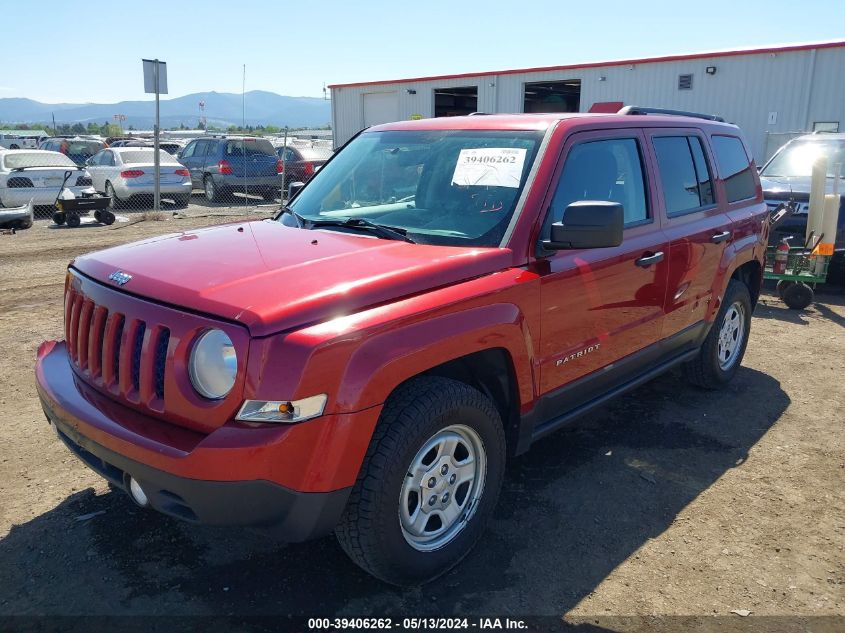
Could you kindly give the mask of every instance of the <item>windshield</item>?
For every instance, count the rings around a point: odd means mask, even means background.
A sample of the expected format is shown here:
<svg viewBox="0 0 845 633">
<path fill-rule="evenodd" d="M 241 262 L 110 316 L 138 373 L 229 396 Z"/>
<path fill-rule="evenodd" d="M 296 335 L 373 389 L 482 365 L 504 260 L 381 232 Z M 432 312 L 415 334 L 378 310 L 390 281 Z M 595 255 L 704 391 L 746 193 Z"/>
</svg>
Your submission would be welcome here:
<svg viewBox="0 0 845 633">
<path fill-rule="evenodd" d="M 309 221 L 343 220 L 359 218 L 405 231 L 415 242 L 443 245 L 476 246 L 498 246 L 507 228 L 542 139 L 542 133 L 533 131 L 440 130 L 436 131 L 392 131 L 363 133 L 320 170 L 290 205 L 293 211 Z"/>
<path fill-rule="evenodd" d="M 840 177 L 843 173 L 842 166 L 845 161 L 845 141 L 839 140 L 832 140 L 822 141 L 815 140 L 789 143 L 782 151 L 778 153 L 764 169 L 762 173 L 763 177 L 810 177 L 814 162 L 823 155 L 828 159 L 827 177 L 834 177 L 834 171 L 839 163 Z"/>
<path fill-rule="evenodd" d="M 51 152 L 47 153 L 17 151 L 6 155 L 4 161 L 5 167 L 9 169 L 24 167 L 66 167 L 75 168 L 75 163 L 65 155 Z"/>
</svg>

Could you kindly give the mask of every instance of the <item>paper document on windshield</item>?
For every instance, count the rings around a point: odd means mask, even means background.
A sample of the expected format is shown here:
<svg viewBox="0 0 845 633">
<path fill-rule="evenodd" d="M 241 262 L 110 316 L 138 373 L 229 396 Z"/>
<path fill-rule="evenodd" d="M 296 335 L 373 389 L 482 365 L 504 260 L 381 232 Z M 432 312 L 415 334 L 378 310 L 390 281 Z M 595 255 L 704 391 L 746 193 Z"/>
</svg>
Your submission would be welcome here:
<svg viewBox="0 0 845 633">
<path fill-rule="evenodd" d="M 527 150 L 523 148 L 478 148 L 474 149 L 461 149 L 452 179 L 452 184 L 462 186 L 490 186 L 519 188 Z"/>
</svg>

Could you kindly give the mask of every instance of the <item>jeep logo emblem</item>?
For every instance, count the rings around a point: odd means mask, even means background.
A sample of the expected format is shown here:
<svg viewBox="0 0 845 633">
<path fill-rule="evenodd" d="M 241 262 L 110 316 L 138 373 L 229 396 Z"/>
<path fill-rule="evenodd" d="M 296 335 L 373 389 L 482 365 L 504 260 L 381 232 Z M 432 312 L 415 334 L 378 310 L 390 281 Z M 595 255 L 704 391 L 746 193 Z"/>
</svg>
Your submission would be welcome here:
<svg viewBox="0 0 845 633">
<path fill-rule="evenodd" d="M 129 282 L 132 278 L 132 275 L 119 270 L 111 273 L 108 278 L 112 281 L 116 283 L 117 285 L 122 286 Z"/>
</svg>

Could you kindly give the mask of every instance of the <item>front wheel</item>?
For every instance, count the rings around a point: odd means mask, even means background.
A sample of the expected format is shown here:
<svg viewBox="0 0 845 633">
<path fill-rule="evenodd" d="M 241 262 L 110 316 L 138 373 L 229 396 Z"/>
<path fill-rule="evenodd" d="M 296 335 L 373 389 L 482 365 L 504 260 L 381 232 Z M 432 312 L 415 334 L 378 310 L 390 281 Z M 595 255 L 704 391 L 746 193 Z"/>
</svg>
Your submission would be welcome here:
<svg viewBox="0 0 845 633">
<path fill-rule="evenodd" d="M 729 283 L 719 312 L 696 358 L 684 364 L 684 373 L 692 383 L 704 388 L 711 389 L 719 388 L 731 380 L 737 371 L 744 355 L 748 340 L 752 310 L 750 294 L 745 284 L 732 278 Z"/>
<path fill-rule="evenodd" d="M 420 377 L 400 386 L 386 402 L 359 475 L 336 533 L 342 547 L 355 563 L 374 576 L 391 584 L 406 586 L 427 582 L 449 570 L 468 553 L 481 535 L 495 508 L 504 475 L 505 457 L 505 437 L 500 415 L 490 399 L 468 384 L 441 377 Z"/>
<path fill-rule="evenodd" d="M 66 220 L 66 213 L 59 211 L 52 214 L 52 219 L 55 224 L 60 226 L 64 224 Z"/>
</svg>

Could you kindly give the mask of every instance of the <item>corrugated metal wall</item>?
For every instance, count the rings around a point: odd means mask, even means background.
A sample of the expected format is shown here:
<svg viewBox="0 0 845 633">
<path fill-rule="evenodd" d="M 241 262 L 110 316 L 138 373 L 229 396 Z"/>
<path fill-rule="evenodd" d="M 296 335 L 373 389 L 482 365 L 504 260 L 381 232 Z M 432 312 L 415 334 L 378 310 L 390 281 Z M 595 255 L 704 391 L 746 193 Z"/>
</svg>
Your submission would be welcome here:
<svg viewBox="0 0 845 633">
<path fill-rule="evenodd" d="M 744 130 L 759 163 L 778 148 L 774 141 L 784 138 L 782 133 L 809 130 L 816 121 L 839 121 L 840 131 L 845 131 L 845 47 L 817 49 L 653 62 L 567 70 L 469 77 L 457 79 L 408 82 L 370 86 L 339 87 L 332 89 L 334 141 L 339 146 L 363 127 L 363 94 L 370 92 L 397 92 L 400 119 L 411 119 L 415 114 L 427 118 L 433 116 L 435 88 L 478 86 L 478 111 L 491 112 L 523 112 L 524 84 L 532 81 L 581 80 L 581 111 L 587 111 L 597 101 L 622 101 L 627 104 L 716 113 L 737 124 Z M 692 90 L 678 90 L 679 74 L 694 74 Z M 715 65 L 716 73 L 709 76 L 704 69 Z M 774 122 L 770 123 L 770 113 L 774 113 Z"/>
</svg>

